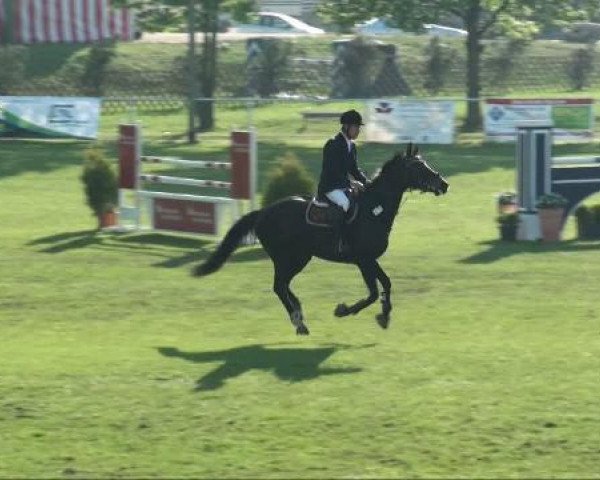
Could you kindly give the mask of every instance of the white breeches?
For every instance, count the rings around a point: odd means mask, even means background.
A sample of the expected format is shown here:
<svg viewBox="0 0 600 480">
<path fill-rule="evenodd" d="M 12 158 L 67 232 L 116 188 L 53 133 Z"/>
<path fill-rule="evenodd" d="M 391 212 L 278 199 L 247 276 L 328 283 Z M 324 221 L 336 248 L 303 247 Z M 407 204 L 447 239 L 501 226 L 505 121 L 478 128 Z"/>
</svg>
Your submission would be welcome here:
<svg viewBox="0 0 600 480">
<path fill-rule="evenodd" d="M 326 193 L 327 198 L 340 207 L 346 212 L 348 211 L 350 206 L 350 201 L 342 189 L 337 189 Z"/>
</svg>

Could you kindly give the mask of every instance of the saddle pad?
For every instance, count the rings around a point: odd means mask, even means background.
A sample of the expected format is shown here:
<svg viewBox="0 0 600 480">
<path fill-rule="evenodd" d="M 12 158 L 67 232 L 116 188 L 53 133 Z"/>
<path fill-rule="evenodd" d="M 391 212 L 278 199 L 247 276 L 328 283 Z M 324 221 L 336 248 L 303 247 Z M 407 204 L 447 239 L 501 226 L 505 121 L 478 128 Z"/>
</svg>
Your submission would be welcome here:
<svg viewBox="0 0 600 480">
<path fill-rule="evenodd" d="M 313 198 L 307 207 L 305 216 L 307 224 L 320 227 L 328 228 L 332 228 L 333 224 L 333 216 L 330 210 L 334 207 L 327 203 L 319 201 Z M 358 204 L 353 203 L 351 207 L 351 217 L 346 219 L 346 224 L 350 224 L 356 219 L 358 211 Z"/>
<path fill-rule="evenodd" d="M 329 215 L 328 211 L 330 207 L 328 204 L 313 199 L 309 204 L 306 210 L 306 220 L 307 224 L 320 227 L 330 228 L 332 227 L 330 215 Z"/>
</svg>

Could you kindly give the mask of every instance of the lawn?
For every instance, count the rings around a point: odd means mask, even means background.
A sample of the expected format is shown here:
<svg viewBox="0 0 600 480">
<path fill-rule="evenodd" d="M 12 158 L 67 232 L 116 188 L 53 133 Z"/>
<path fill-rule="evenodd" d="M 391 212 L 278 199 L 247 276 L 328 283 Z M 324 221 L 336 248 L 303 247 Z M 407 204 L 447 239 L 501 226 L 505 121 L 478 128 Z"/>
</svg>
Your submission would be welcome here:
<svg viewBox="0 0 600 480">
<path fill-rule="evenodd" d="M 73 478 L 103 477 L 312 478 L 384 477 L 389 478 L 600 478 L 600 311 L 598 291 L 600 242 L 577 242 L 571 222 L 563 242 L 556 244 L 503 244 L 496 239 L 494 194 L 514 187 L 514 145 L 484 144 L 479 136 L 462 134 L 454 146 L 425 146 L 424 154 L 448 179 L 451 188 L 445 197 L 410 194 L 401 208 L 382 265 L 392 279 L 394 309 L 389 330 L 383 332 L 374 321 L 377 305 L 342 321 L 332 316 L 336 303 L 354 301 L 367 294 L 356 268 L 314 260 L 292 285 L 303 302 L 311 337 L 297 337 L 272 289 L 272 265 L 259 247 L 241 248 L 220 272 L 204 279 L 191 278 L 189 270 L 216 247 L 213 239 L 155 233 L 121 234 L 98 233 L 81 191 L 81 160 L 86 144 L 69 141 L 0 141 L 0 336 L 0 477 Z M 326 124 L 297 137 L 300 106 L 268 107 L 257 115 L 261 189 L 269 166 L 288 150 L 294 152 L 315 176 L 319 169 L 320 145 L 330 130 Z M 231 124 L 245 121 L 245 115 L 232 109 L 219 115 L 219 131 L 195 147 L 184 145 L 172 136 L 186 125 L 183 112 L 143 117 L 149 153 L 188 155 L 201 150 L 226 158 L 226 132 Z M 395 150 L 391 146 L 360 145 L 361 163 L 371 173 Z M 116 115 L 103 117 L 100 145 L 113 157 L 115 124 L 128 118 Z M 597 152 L 597 145 L 559 145 L 558 154 Z"/>
</svg>

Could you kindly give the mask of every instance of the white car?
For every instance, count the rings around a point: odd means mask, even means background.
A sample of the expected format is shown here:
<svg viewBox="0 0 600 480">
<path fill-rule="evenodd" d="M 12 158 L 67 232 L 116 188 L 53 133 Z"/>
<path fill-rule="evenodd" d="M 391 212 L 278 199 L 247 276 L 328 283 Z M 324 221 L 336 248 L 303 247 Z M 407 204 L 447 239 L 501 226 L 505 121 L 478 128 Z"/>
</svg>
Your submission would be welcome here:
<svg viewBox="0 0 600 480">
<path fill-rule="evenodd" d="M 256 14 L 256 18 L 254 22 L 249 24 L 237 24 L 233 27 L 232 31 L 243 33 L 298 33 L 315 35 L 324 34 L 324 30 L 307 24 L 296 18 L 289 15 L 273 12 L 261 11 Z"/>
<path fill-rule="evenodd" d="M 465 37 L 469 34 L 466 30 L 450 27 L 434 24 L 424 24 L 423 26 L 427 33 L 432 36 L 445 37 Z"/>
<path fill-rule="evenodd" d="M 368 35 L 398 35 L 404 33 L 401 29 L 393 27 L 389 25 L 387 19 L 374 17 L 368 21 L 356 24 L 354 28 L 354 31 L 359 34 Z"/>
</svg>

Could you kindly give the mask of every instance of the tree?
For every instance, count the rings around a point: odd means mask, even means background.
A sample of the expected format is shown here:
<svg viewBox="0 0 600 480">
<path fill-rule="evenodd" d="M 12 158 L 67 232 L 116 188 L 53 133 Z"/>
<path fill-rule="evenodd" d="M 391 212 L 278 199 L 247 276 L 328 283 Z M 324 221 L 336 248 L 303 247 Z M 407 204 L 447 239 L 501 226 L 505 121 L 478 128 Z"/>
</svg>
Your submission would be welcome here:
<svg viewBox="0 0 600 480">
<path fill-rule="evenodd" d="M 224 11 L 229 12 L 234 20 L 243 23 L 247 23 L 249 19 L 249 14 L 256 9 L 256 4 L 255 0 L 224 0 L 222 7 Z"/>
<path fill-rule="evenodd" d="M 372 6 L 378 2 L 371 0 L 324 0 L 317 6 L 317 14 L 327 23 L 337 26 L 341 33 L 349 33 L 351 29 L 356 23 L 370 18 L 373 11 Z"/>
<path fill-rule="evenodd" d="M 122 4 L 134 7 L 150 13 L 145 18 L 145 23 L 142 28 L 147 25 L 156 30 L 166 29 L 181 30 L 184 24 L 189 35 L 187 68 L 189 77 L 188 84 L 189 99 L 188 106 L 190 112 L 189 131 L 189 141 L 194 143 L 196 130 L 205 131 L 214 128 L 214 102 L 210 101 L 197 102 L 193 100 L 199 96 L 208 99 L 213 99 L 216 87 L 217 65 L 217 43 L 216 38 L 219 27 L 219 9 L 223 3 L 236 6 L 252 1 L 250 0 L 117 0 Z M 203 32 L 202 52 L 199 59 L 196 53 L 196 35 L 198 31 Z M 196 128 L 196 117 L 199 121 L 199 127 Z M 165 21 L 161 28 L 160 19 Z M 199 63 L 201 68 L 197 69 Z"/>
<path fill-rule="evenodd" d="M 394 1 L 374 0 L 371 4 L 373 14 L 388 15 L 399 25 L 409 29 L 418 27 L 427 22 L 437 22 L 445 18 L 458 18 L 467 32 L 465 44 L 467 51 L 467 68 L 466 95 L 468 99 L 467 118 L 465 125 L 466 130 L 475 130 L 481 126 L 481 112 L 478 100 L 481 92 L 480 75 L 482 47 L 481 41 L 493 26 L 498 26 L 506 32 L 517 32 L 523 35 L 530 35 L 536 32 L 536 26 L 540 24 L 549 24 L 576 18 L 581 19 L 590 18 L 592 14 L 598 14 L 597 0 L 398 0 Z"/>
<path fill-rule="evenodd" d="M 111 4 L 114 6 L 128 6 L 136 9 L 136 20 L 142 31 L 155 32 L 182 32 L 187 31 L 187 2 L 184 0 L 112 0 Z M 242 23 L 247 22 L 249 14 L 256 9 L 256 0 L 217 0 L 219 12 L 226 12 L 230 14 L 233 19 Z M 195 4 L 202 4 L 204 0 L 195 0 Z"/>
<path fill-rule="evenodd" d="M 201 0 L 200 5 L 200 28 L 203 33 L 204 37 L 202 52 L 200 79 L 200 92 L 202 97 L 206 99 L 212 99 L 216 88 L 217 66 L 217 42 L 216 38 L 218 30 L 218 17 L 220 0 Z M 206 131 L 214 128 L 214 102 L 210 101 L 202 101 L 197 105 L 200 123 L 199 126 L 199 131 Z"/>
</svg>

